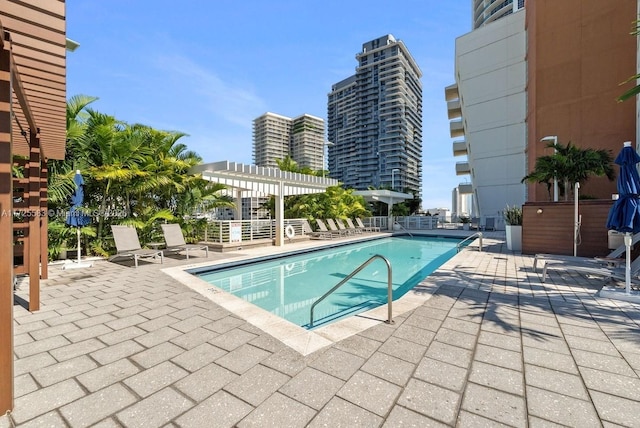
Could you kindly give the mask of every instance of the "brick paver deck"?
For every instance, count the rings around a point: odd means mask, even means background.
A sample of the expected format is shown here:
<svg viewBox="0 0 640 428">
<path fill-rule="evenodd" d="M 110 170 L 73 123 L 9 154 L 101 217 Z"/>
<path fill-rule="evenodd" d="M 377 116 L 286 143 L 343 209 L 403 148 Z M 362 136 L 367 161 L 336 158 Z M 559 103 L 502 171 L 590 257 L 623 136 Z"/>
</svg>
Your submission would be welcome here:
<svg viewBox="0 0 640 428">
<path fill-rule="evenodd" d="M 640 305 L 597 297 L 603 281 L 572 273 L 553 273 L 544 285 L 532 267 L 532 258 L 507 251 L 500 233 L 492 233 L 493 239 L 485 239 L 485 252 L 470 247 L 455 256 L 427 280 L 438 288 L 432 297 L 417 309 L 395 316 L 395 325 L 381 324 L 305 356 L 164 274 L 161 268 L 188 263 L 168 256 L 164 265 L 141 262 L 139 269 L 108 262 L 97 262 L 92 268 L 72 270 L 50 267 L 50 279 L 42 282 L 42 310 L 31 314 L 18 303 L 28 297 L 26 284 L 18 291 L 15 312 L 15 408 L 11 414 L 0 417 L 0 428 L 41 426 L 56 427 L 199 427 L 236 426 L 281 427 L 518 426 L 640 426 Z M 210 259 L 238 256 L 233 254 L 210 254 Z"/>
</svg>

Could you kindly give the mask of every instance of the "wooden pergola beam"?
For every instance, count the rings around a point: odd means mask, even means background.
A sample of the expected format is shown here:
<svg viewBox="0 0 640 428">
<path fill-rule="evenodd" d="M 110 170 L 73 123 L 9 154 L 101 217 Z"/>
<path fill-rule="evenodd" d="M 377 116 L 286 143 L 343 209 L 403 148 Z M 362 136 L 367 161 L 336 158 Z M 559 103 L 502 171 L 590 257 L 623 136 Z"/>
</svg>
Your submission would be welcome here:
<svg viewBox="0 0 640 428">
<path fill-rule="evenodd" d="M 4 414 L 8 410 L 13 409 L 13 393 L 14 381 L 13 358 L 13 306 L 14 302 L 13 289 L 13 197 L 12 161 L 11 114 L 10 110 L 11 92 L 11 75 L 10 44 L 4 39 L 3 46 L 0 50 L 0 414 Z"/>
<path fill-rule="evenodd" d="M 29 278 L 29 311 L 33 312 L 40 309 L 40 269 L 41 249 L 40 190 L 41 182 L 40 175 L 41 171 L 40 142 L 39 136 L 36 129 L 30 130 L 30 154 L 28 166 L 28 183 L 29 197 L 28 208 L 30 216 L 28 230 L 28 266 L 27 266 Z"/>
</svg>

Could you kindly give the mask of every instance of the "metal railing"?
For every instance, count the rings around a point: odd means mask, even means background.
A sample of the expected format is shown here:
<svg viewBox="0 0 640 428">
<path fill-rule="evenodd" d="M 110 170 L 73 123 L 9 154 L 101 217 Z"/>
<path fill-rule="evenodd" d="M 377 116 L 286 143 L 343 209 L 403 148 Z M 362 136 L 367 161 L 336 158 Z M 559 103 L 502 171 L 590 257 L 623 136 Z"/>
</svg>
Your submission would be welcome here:
<svg viewBox="0 0 640 428">
<path fill-rule="evenodd" d="M 400 228 L 404 230 L 409 236 L 413 237 L 413 236 L 404 226 L 397 222 L 396 223 L 395 221 L 394 226 L 396 225 Z"/>
<path fill-rule="evenodd" d="M 479 251 L 482 252 L 483 236 L 482 232 L 477 232 L 472 235 L 469 236 L 457 244 L 457 252 L 459 252 L 463 244 L 473 238 L 478 238 L 479 240 Z"/>
<path fill-rule="evenodd" d="M 387 295 L 388 317 L 386 323 L 393 324 L 392 309 L 392 303 L 393 299 L 392 292 L 392 268 L 390 262 L 383 255 L 376 254 L 363 263 L 350 274 L 342 280 L 335 286 L 328 291 L 311 305 L 310 312 L 310 317 L 309 328 L 313 328 L 314 314 L 315 306 L 347 282 L 376 259 L 378 258 L 383 260 L 387 266 L 388 270 L 388 291 Z"/>
</svg>

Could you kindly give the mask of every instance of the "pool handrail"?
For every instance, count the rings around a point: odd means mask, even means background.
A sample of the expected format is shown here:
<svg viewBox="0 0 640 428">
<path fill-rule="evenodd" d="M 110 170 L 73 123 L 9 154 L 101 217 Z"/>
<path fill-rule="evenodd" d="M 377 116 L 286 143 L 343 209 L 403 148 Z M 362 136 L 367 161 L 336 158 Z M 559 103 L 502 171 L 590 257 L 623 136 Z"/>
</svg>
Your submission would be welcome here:
<svg viewBox="0 0 640 428">
<path fill-rule="evenodd" d="M 473 238 L 478 238 L 479 240 L 479 251 L 482 252 L 483 240 L 483 236 L 482 232 L 477 232 L 467 237 L 463 240 L 458 243 L 457 246 L 457 252 L 461 252 L 460 251 L 462 244 L 469 240 Z"/>
<path fill-rule="evenodd" d="M 394 226 L 396 225 L 400 228 L 404 230 L 409 236 L 413 237 L 413 236 L 404 226 L 397 222 L 394 222 Z"/>
<path fill-rule="evenodd" d="M 351 273 L 314 302 L 311 306 L 310 311 L 310 317 L 309 328 L 313 327 L 314 310 L 315 306 L 352 278 L 377 258 L 379 258 L 383 260 L 387 266 L 388 270 L 388 294 L 387 296 L 388 318 L 385 322 L 389 324 L 393 324 L 392 307 L 393 296 L 392 295 L 392 268 L 390 262 L 383 256 L 377 253 L 362 264 Z"/>
</svg>

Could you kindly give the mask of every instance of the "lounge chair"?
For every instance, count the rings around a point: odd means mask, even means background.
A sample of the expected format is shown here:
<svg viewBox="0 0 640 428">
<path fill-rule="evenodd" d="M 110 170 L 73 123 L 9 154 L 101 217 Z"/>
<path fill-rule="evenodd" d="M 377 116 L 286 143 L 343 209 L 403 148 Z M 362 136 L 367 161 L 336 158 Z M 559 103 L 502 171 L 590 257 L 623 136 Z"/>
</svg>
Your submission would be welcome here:
<svg viewBox="0 0 640 428">
<path fill-rule="evenodd" d="M 337 225 L 340 232 L 345 234 L 348 235 L 355 235 L 356 232 L 354 228 L 352 231 L 352 229 L 345 226 L 341 219 L 337 218 L 335 220 L 335 224 Z"/>
<path fill-rule="evenodd" d="M 355 226 L 351 218 L 347 218 L 346 221 L 348 228 L 357 234 L 362 234 L 364 230 L 364 228 L 358 227 Z"/>
<path fill-rule="evenodd" d="M 134 227 L 123 225 L 112 225 L 111 227 L 117 253 L 108 259 L 111 261 L 120 257 L 133 257 L 136 269 L 138 266 L 138 260 L 142 258 L 157 258 L 159 255 L 161 263 L 163 263 L 163 251 L 161 250 L 142 249 L 139 240 L 137 232 Z"/>
<path fill-rule="evenodd" d="M 380 232 L 380 228 L 379 227 L 371 226 L 365 226 L 361 218 L 357 218 L 355 219 L 358 226 L 362 228 L 365 232 Z"/>
<path fill-rule="evenodd" d="M 341 235 L 337 229 L 335 230 L 329 230 L 325 224 L 322 219 L 316 219 L 316 222 L 320 231 L 320 232 L 331 235 L 331 237 L 337 236 L 341 236 Z"/>
<path fill-rule="evenodd" d="M 485 224 L 483 228 L 484 231 L 488 230 L 495 231 L 495 218 L 493 217 L 487 217 L 485 220 Z"/>
<path fill-rule="evenodd" d="M 312 238 L 323 239 L 332 239 L 333 235 L 327 230 L 326 232 L 320 231 L 318 231 L 314 232 L 308 222 L 305 220 L 303 223 L 303 233 L 308 235 Z"/>
<path fill-rule="evenodd" d="M 329 218 L 326 221 L 328 225 L 330 231 L 336 233 L 340 236 L 346 236 L 350 233 L 348 231 L 338 228 L 333 219 Z"/>
<path fill-rule="evenodd" d="M 626 267 L 623 263 L 620 267 L 608 267 L 587 262 L 550 261 L 547 261 L 543 269 L 542 278 L 542 282 L 545 282 L 547 275 L 549 269 L 554 270 L 575 271 L 593 275 L 605 277 L 607 280 L 612 279 L 620 280 L 624 281 L 626 276 Z M 631 264 L 631 278 L 637 280 L 640 273 L 640 257 L 637 257 Z"/>
<path fill-rule="evenodd" d="M 318 218 L 316 219 L 316 223 L 318 226 L 318 230 L 322 233 L 331 235 L 331 239 L 335 236 L 340 236 L 340 233 L 336 231 L 337 232 L 330 230 L 324 222 Z"/>
<path fill-rule="evenodd" d="M 543 267 L 548 262 L 562 261 L 566 262 L 583 263 L 591 263 L 596 265 L 605 266 L 613 261 L 619 262 L 619 258 L 626 253 L 626 246 L 622 244 L 612 251 L 605 257 L 598 257 L 594 258 L 564 255 L 558 255 L 542 253 L 535 255 L 533 267 L 534 271 L 537 270 L 537 265 L 539 261 L 543 262 Z M 640 233 L 632 235 L 632 246 L 640 242 Z"/>
<path fill-rule="evenodd" d="M 176 252 L 185 251 L 186 255 L 186 259 L 189 259 L 189 252 L 195 250 L 204 250 L 207 258 L 208 256 L 208 246 L 203 244 L 186 244 L 180 225 L 176 223 L 172 224 L 161 224 L 161 226 L 166 244 L 167 250 Z"/>
</svg>

